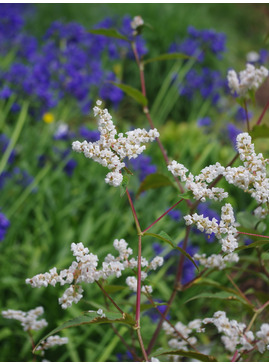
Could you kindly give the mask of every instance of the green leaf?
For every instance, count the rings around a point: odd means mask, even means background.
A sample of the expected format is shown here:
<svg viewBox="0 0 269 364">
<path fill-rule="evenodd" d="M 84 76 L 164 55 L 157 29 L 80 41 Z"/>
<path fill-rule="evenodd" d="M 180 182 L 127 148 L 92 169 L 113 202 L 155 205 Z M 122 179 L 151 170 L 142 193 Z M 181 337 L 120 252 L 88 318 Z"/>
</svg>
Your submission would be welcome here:
<svg viewBox="0 0 269 364">
<path fill-rule="evenodd" d="M 258 247 L 263 246 L 267 244 L 269 244 L 269 238 L 268 240 L 262 239 L 264 240 L 259 240 L 252 243 L 248 245 L 241 246 L 237 248 L 234 250 L 235 252 L 244 250 Z"/>
<path fill-rule="evenodd" d="M 137 195 L 138 196 L 143 192 L 150 189 L 154 189 L 166 186 L 170 186 L 173 185 L 173 184 L 170 179 L 166 176 L 162 174 L 158 173 L 153 173 L 146 176 L 146 177 L 142 182 L 138 190 Z"/>
<path fill-rule="evenodd" d="M 128 95 L 138 102 L 144 106 L 147 106 L 148 102 L 147 98 L 142 94 L 142 92 L 128 85 L 123 84 L 114 82 L 112 81 L 108 81 L 123 91 Z"/>
<path fill-rule="evenodd" d="M 40 345 L 42 341 L 46 340 L 49 336 L 53 335 L 64 329 L 84 325 L 95 324 L 116 323 L 120 323 L 125 324 L 131 326 L 135 326 L 135 321 L 131 315 L 124 313 L 123 314 L 111 312 L 103 312 L 107 317 L 101 317 L 95 312 L 87 312 L 83 315 L 67 321 L 50 332 L 45 336 L 41 339 L 35 347 L 33 351 Z"/>
<path fill-rule="evenodd" d="M 152 62 L 159 61 L 171 60 L 180 59 L 186 59 L 195 58 L 182 53 L 165 53 L 167 54 L 162 54 L 158 56 L 148 59 L 143 62 L 144 64 L 144 65 Z"/>
<path fill-rule="evenodd" d="M 103 287 L 106 292 L 110 294 L 113 293 L 121 291 L 127 288 L 125 287 L 127 286 L 113 285 L 104 285 Z"/>
<path fill-rule="evenodd" d="M 194 281 L 194 285 L 199 285 L 199 284 L 203 285 L 210 286 L 220 289 L 222 291 L 229 292 L 229 294 L 237 294 L 236 290 L 233 289 L 222 285 L 220 283 L 208 278 L 206 278 L 200 277 Z"/>
<path fill-rule="evenodd" d="M 217 362 L 217 360 L 214 356 L 208 355 L 203 354 L 192 351 L 176 350 L 169 350 L 163 349 L 159 349 L 153 353 L 152 354 L 153 357 L 164 355 L 179 355 L 183 357 L 186 357 L 202 361 L 203 362 Z"/>
<path fill-rule="evenodd" d="M 180 194 L 178 194 L 178 197 L 181 198 L 188 200 L 193 198 L 193 193 L 191 191 L 187 191 L 187 192 Z"/>
<path fill-rule="evenodd" d="M 237 295 L 226 292 L 220 292 L 216 293 L 202 293 L 191 298 L 184 302 L 187 303 L 194 300 L 204 298 L 218 299 L 225 300 L 233 300 L 238 301 L 243 304 L 249 306 L 247 307 L 252 307 L 247 302 Z"/>
<path fill-rule="evenodd" d="M 119 33 L 114 29 L 107 29 L 102 28 L 98 29 L 95 29 L 88 31 L 93 34 L 100 35 L 104 36 L 111 37 L 124 40 L 129 41 L 128 38 L 123 35 Z"/>
<path fill-rule="evenodd" d="M 242 227 L 249 229 L 254 229 L 256 225 L 259 221 L 260 219 L 256 216 L 251 213 L 252 212 L 246 211 L 242 211 L 237 214 L 237 220 Z"/>
<path fill-rule="evenodd" d="M 144 233 L 145 236 L 151 236 L 163 241 L 167 243 L 175 249 L 179 250 L 182 254 L 194 264 L 198 271 L 199 271 L 199 269 L 192 257 L 184 250 L 180 247 L 179 247 L 174 243 L 172 239 L 168 234 L 163 231 L 159 234 L 149 233 Z"/>
<path fill-rule="evenodd" d="M 251 130 L 249 134 L 253 139 L 262 138 L 269 138 L 269 127 L 267 125 L 263 124 L 261 125 L 255 125 L 252 130 Z"/>
<path fill-rule="evenodd" d="M 123 178 L 122 182 L 120 186 L 120 197 L 124 197 L 123 196 L 126 192 L 126 188 L 128 185 L 129 181 L 129 177 L 128 175 L 124 175 Z"/>
</svg>

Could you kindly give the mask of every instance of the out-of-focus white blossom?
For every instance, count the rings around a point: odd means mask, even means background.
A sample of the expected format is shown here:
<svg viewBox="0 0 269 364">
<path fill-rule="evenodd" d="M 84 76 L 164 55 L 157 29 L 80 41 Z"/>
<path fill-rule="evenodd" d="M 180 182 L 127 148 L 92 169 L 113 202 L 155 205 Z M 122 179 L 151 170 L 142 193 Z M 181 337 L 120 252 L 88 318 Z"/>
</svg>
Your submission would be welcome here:
<svg viewBox="0 0 269 364">
<path fill-rule="evenodd" d="M 68 343 L 68 338 L 66 337 L 60 337 L 59 335 L 55 335 L 49 337 L 39 345 L 36 349 L 37 351 L 40 350 L 46 350 L 54 346 L 59 345 L 57 346 L 63 345 Z"/>
<path fill-rule="evenodd" d="M 253 63 L 259 61 L 260 57 L 259 53 L 258 53 L 254 51 L 251 51 L 247 53 L 246 58 L 247 62 Z"/>
<path fill-rule="evenodd" d="M 239 72 L 239 77 L 234 70 L 229 70 L 227 75 L 228 85 L 232 93 L 236 93 L 238 96 L 243 97 L 250 91 L 256 91 L 260 86 L 268 75 L 268 71 L 263 65 L 259 68 L 255 68 L 252 64 L 248 63 L 245 70 Z"/>
<path fill-rule="evenodd" d="M 227 263 L 239 262 L 239 258 L 238 254 L 232 253 L 230 253 L 223 257 L 221 254 L 213 254 L 210 256 L 206 257 L 205 253 L 201 255 L 197 254 L 196 253 L 193 257 L 194 259 L 199 261 L 199 263 L 207 268 L 216 268 L 220 270 L 226 268 Z"/>
<path fill-rule="evenodd" d="M 100 109 L 101 101 L 98 100 L 94 109 L 94 115 L 99 117 L 98 128 L 101 134 L 99 140 L 95 142 L 87 142 L 86 140 L 82 142 L 76 141 L 72 143 L 72 149 L 79 153 L 83 152 L 86 158 L 90 158 L 112 171 L 106 175 L 105 182 L 115 187 L 117 187 L 121 185 L 123 178 L 120 170 L 126 166 L 123 160 L 126 157 L 130 158 L 135 158 L 145 150 L 146 146 L 142 144 L 154 141 L 159 135 L 157 129 L 152 129 L 148 131 L 140 128 L 127 132 L 125 137 L 122 132 L 118 134 L 113 123 L 112 118 L 107 109 Z"/>
<path fill-rule="evenodd" d="M 13 319 L 20 321 L 24 331 L 32 330 L 37 331 L 47 326 L 48 324 L 46 320 L 45 319 L 37 320 L 38 317 L 44 313 L 44 307 L 40 306 L 38 307 L 27 312 L 26 312 L 19 310 L 15 310 L 9 309 L 5 311 L 2 311 L 2 315 L 4 318 Z"/>
</svg>

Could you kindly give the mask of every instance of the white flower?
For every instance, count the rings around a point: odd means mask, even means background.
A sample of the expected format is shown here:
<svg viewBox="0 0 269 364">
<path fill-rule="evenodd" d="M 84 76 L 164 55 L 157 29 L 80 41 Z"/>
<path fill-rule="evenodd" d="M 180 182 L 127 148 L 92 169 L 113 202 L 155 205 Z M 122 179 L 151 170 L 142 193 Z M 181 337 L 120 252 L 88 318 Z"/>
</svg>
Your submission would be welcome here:
<svg viewBox="0 0 269 364">
<path fill-rule="evenodd" d="M 142 144 L 154 141 L 155 138 L 159 137 L 158 129 L 152 129 L 148 131 L 140 128 L 127 132 L 125 137 L 122 133 L 118 134 L 112 120 L 112 118 L 107 109 L 100 109 L 101 101 L 98 100 L 95 107 L 93 109 L 94 115 L 99 117 L 98 125 L 98 129 L 101 135 L 99 140 L 93 143 L 85 141 L 82 142 L 76 141 L 72 143 L 72 149 L 79 153 L 83 152 L 86 158 L 92 159 L 103 166 L 112 171 L 106 175 L 105 182 L 112 186 L 117 187 L 121 185 L 123 178 L 121 171 L 121 169 L 125 167 L 123 160 L 126 157 L 130 158 L 135 158 L 145 150 L 146 146 Z"/>
<path fill-rule="evenodd" d="M 268 75 L 268 70 L 263 66 L 256 69 L 252 64 L 248 63 L 245 70 L 239 72 L 239 78 L 234 70 L 229 70 L 227 75 L 228 83 L 230 89 L 232 93 L 236 93 L 241 97 L 246 96 L 247 92 L 251 90 L 256 91 L 260 86 Z"/>
<path fill-rule="evenodd" d="M 42 341 L 40 345 L 35 349 L 38 350 L 45 350 L 57 345 L 63 345 L 68 343 L 68 338 L 66 337 L 61 337 L 58 335 L 48 337 L 45 341 Z"/>
<path fill-rule="evenodd" d="M 236 262 L 240 261 L 239 260 L 239 256 L 238 255 L 234 253 L 230 253 L 223 257 L 221 254 L 213 254 L 209 256 L 207 258 L 205 254 L 199 255 L 200 254 L 195 254 L 193 258 L 199 261 L 201 265 L 202 265 L 208 268 L 216 268 L 219 270 L 221 270 L 225 268 L 227 263 Z"/>
<path fill-rule="evenodd" d="M 21 310 L 15 310 L 9 309 L 6 311 L 2 311 L 2 315 L 4 318 L 13 319 L 20 321 L 24 331 L 33 330 L 37 331 L 47 326 L 48 324 L 46 320 L 45 319 L 37 320 L 38 316 L 42 315 L 44 312 L 44 310 L 42 306 L 40 306 L 27 312 L 19 311 Z"/>
</svg>

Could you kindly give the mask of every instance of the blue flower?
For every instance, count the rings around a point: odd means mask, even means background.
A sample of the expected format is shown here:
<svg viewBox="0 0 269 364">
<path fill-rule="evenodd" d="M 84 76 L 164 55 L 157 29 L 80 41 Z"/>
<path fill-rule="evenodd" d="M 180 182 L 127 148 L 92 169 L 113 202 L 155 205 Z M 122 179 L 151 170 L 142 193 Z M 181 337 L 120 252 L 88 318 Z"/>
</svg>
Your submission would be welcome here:
<svg viewBox="0 0 269 364">
<path fill-rule="evenodd" d="M 8 227 L 10 226 L 10 222 L 9 221 L 4 214 L 0 212 L 0 241 L 4 240 L 5 236 L 7 232 Z"/>
<path fill-rule="evenodd" d="M 157 171 L 157 167 L 153 164 L 151 164 L 151 158 L 152 157 L 141 154 L 136 158 L 127 161 L 127 165 L 130 165 L 131 167 L 134 171 L 138 171 L 139 179 L 141 181 L 143 181 L 146 177 L 148 175 L 156 172 Z"/>
<path fill-rule="evenodd" d="M 100 132 L 97 130 L 91 130 L 84 126 L 81 126 L 79 130 L 79 135 L 89 142 L 95 142 L 99 140 L 100 138 Z"/>
<path fill-rule="evenodd" d="M 208 127 L 212 125 L 212 119 L 209 117 L 205 117 L 200 119 L 197 121 L 197 126 L 200 127 Z"/>
<path fill-rule="evenodd" d="M 234 149 L 236 150 L 236 139 L 238 134 L 242 133 L 242 131 L 233 124 L 228 122 L 227 127 L 228 136 L 232 144 Z"/>
</svg>

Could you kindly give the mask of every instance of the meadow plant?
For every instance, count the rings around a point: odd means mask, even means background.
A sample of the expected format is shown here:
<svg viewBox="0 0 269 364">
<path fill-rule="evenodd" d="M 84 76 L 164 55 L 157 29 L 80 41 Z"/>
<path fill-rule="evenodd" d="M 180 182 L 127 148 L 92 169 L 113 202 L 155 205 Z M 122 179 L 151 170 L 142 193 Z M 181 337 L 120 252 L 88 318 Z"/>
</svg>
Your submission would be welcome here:
<svg viewBox="0 0 269 364">
<path fill-rule="evenodd" d="M 44 354 L 44 351 L 54 345 L 63 345 L 69 341 L 55 334 L 64 329 L 83 325 L 107 324 L 123 344 L 133 361 L 158 361 L 163 356 L 166 360 L 176 361 L 196 359 L 201 361 L 217 361 L 217 359 L 235 361 L 266 358 L 263 355 L 269 349 L 269 318 L 265 314 L 269 306 L 268 294 L 255 296 L 255 289 L 247 291 L 235 272 L 242 270 L 245 279 L 254 272 L 268 285 L 269 274 L 263 255 L 269 236 L 261 235 L 262 220 L 266 221 L 269 211 L 269 180 L 267 176 L 268 160 L 258 150 L 252 141 L 259 137 L 260 133 L 268 133 L 268 128 L 260 125 L 269 103 L 265 107 L 255 124 L 251 123 L 246 104 L 268 75 L 268 70 L 263 66 L 258 68 L 248 62 L 245 70 L 238 75 L 231 69 L 226 76 L 232 94 L 240 99 L 242 118 L 245 122 L 244 131 L 235 136 L 236 155 L 225 165 L 216 160 L 199 171 L 181 160 L 179 152 L 176 157 L 169 156 L 162 142 L 162 128 L 155 128 L 146 94 L 145 69 L 153 61 L 176 59 L 183 56 L 179 52 L 187 53 L 186 63 L 196 57 L 198 63 L 202 63 L 207 49 L 217 56 L 225 50 L 225 36 L 211 30 L 199 31 L 192 27 L 188 29 L 188 39 L 170 50 L 174 52 L 152 60 L 143 58 L 146 52 L 140 35 L 146 25 L 139 15 L 132 20 L 125 17 L 119 33 L 110 29 L 113 20 L 106 20 L 99 24 L 100 29 L 94 29 L 93 34 L 86 34 L 85 28 L 70 23 L 67 27 L 57 21 L 47 32 L 43 51 L 56 58 L 51 60 L 52 74 L 59 65 L 59 57 L 72 55 L 70 64 L 64 64 L 63 78 L 74 72 L 73 67 L 81 70 L 86 66 L 92 69 L 83 80 L 76 75 L 68 84 L 68 92 L 73 92 L 83 106 L 88 105 L 89 84 L 100 85 L 103 77 L 96 77 L 100 69 L 94 56 L 89 64 L 78 44 L 88 45 L 89 49 L 101 48 L 92 53 L 100 55 L 104 48 L 115 56 L 119 47 L 125 47 L 128 55 L 130 52 L 138 67 L 142 91 L 123 84 L 114 84 L 110 100 L 117 103 L 124 92 L 140 103 L 145 117 L 151 129 L 135 128 L 124 133 L 117 131 L 114 116 L 104 107 L 104 90 L 93 109 L 99 131 L 81 127 L 78 137 L 85 140 L 72 142 L 72 151 L 82 153 L 110 171 L 104 177 L 107 191 L 114 186 L 121 192 L 118 195 L 130 205 L 137 236 L 128 244 L 123 236 L 119 236 L 113 242 L 114 253 L 112 247 L 103 259 L 94 253 L 89 242 L 70 243 L 74 260 L 68 268 L 58 270 L 55 266 L 47 271 L 26 279 L 27 284 L 35 288 L 68 285 L 58 302 L 65 311 L 87 298 L 84 290 L 88 284 L 97 285 L 105 301 L 105 307 L 84 311 L 81 315 L 65 322 L 47 334 L 36 344 L 30 331 L 44 328 L 48 323 L 44 319 L 37 320 L 37 317 L 44 313 L 42 306 L 28 312 L 7 310 L 1 312 L 4 318 L 20 320 L 32 343 L 33 354 Z M 176 202 L 144 229 L 142 212 L 137 213 L 134 191 L 129 190 L 130 181 L 136 173 L 141 183 L 137 195 L 153 192 L 154 199 L 159 197 L 154 189 L 170 185 Z M 240 211 L 240 201 L 237 204 L 233 198 L 230 185 L 240 190 L 252 201 L 246 215 L 256 223 L 251 230 L 242 223 L 246 211 Z M 180 313 L 183 306 L 199 299 L 203 303 L 205 299 L 219 302 L 213 302 L 220 309 L 214 312 L 209 308 L 207 313 L 202 304 L 199 310 L 191 313 L 191 317 Z M 207 77 L 217 79 L 219 75 L 204 68 L 201 70 L 200 89 L 202 96 L 211 98 L 211 101 L 220 98 L 213 86 L 206 89 L 203 83 Z M 169 216 L 174 231 L 182 231 L 180 244 L 165 232 L 155 232 L 159 222 Z M 54 143 L 77 139 L 67 125 L 61 122 L 53 135 Z M 150 150 L 158 148 L 165 162 L 165 173 L 158 173 L 158 167 L 144 153 L 147 146 Z M 256 249 L 258 253 L 256 272 L 244 255 L 246 249 Z M 153 246 L 153 256 L 150 260 L 141 254 L 148 238 L 158 240 Z M 190 71 L 186 77 L 186 84 L 181 85 L 180 93 L 185 95 L 195 90 L 186 90 L 198 75 Z M 10 87 L 15 80 L 12 75 L 25 73 L 25 70 L 21 64 L 8 71 L 6 78 Z M 170 289 L 163 290 L 164 297 L 158 296 L 162 291 L 155 293 L 156 281 L 166 279 Z M 235 319 L 233 313 L 223 311 L 223 306 L 229 310 L 227 302 L 236 302 L 241 307 Z M 64 168 L 71 176 L 77 162 L 71 158 Z M 127 325 L 130 328 L 130 336 L 122 336 L 116 325 Z M 210 126 L 215 121 L 208 118 L 200 118 L 197 126 Z M 243 234 L 256 240 L 247 245 L 243 240 Z M 248 61 L 258 61 L 257 55 L 248 54 Z M 143 323 L 147 315 L 152 319 L 150 327 Z M 119 291 L 124 290 L 125 296 L 116 297 L 118 282 Z M 206 287 L 198 294 L 196 288 L 202 283 Z M 35 81 L 28 83 L 33 87 L 44 87 Z M 59 151 L 62 160 L 70 154 Z M 197 239 L 202 242 L 199 247 L 192 243 Z M 8 224 L 4 217 L 1 220 L 5 229 Z M 117 39 L 111 45 L 108 40 L 111 37 Z M 164 244 L 178 254 L 168 252 Z M 218 273 L 221 270 L 222 280 L 219 283 Z M 2 146 L 5 148 L 5 137 L 3 136 Z M 182 295 L 187 292 L 187 300 Z"/>
</svg>

